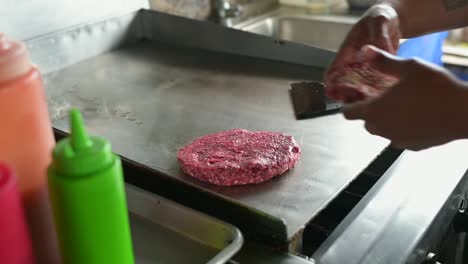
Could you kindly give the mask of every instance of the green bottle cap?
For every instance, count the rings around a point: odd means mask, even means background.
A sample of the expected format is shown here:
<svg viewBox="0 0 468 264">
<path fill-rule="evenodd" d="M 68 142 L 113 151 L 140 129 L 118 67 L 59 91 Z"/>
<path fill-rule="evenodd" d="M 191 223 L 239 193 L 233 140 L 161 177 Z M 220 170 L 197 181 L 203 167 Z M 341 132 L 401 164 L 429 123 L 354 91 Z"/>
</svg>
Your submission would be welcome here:
<svg viewBox="0 0 468 264">
<path fill-rule="evenodd" d="M 55 170 L 62 175 L 69 176 L 85 176 L 107 168 L 113 164 L 115 157 L 112 151 L 110 142 L 100 137 L 90 137 L 87 133 L 82 118 L 81 114 L 78 110 L 74 109 L 70 111 L 70 116 L 71 136 L 58 142 L 53 151 L 53 161 L 52 165 Z"/>
</svg>

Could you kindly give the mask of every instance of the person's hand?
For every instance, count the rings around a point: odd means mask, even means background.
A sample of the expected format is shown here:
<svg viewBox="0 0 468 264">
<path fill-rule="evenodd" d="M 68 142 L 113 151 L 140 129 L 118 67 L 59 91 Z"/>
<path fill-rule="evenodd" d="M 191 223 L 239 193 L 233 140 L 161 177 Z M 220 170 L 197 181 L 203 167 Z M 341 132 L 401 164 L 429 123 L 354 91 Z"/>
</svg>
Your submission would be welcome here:
<svg viewBox="0 0 468 264">
<path fill-rule="evenodd" d="M 356 62 L 356 57 L 361 48 L 367 44 L 372 45 L 391 53 L 395 54 L 398 49 L 401 35 L 399 18 L 396 11 L 388 5 L 380 4 L 370 8 L 360 20 L 351 30 L 347 36 L 325 76 L 325 82 L 327 82 L 327 78 L 331 72 L 344 66 Z"/>
<path fill-rule="evenodd" d="M 444 69 L 415 59 L 401 59 L 386 52 L 371 46 L 365 46 L 362 51 L 362 59 L 369 62 L 372 67 L 382 72 L 399 78 L 399 83 L 385 91 L 380 96 L 344 106 L 343 113 L 347 119 L 363 119 L 367 130 L 371 133 L 390 139 L 395 147 L 404 148 L 412 150 L 419 150 L 446 143 L 450 141 L 468 136 L 466 129 L 468 117 L 468 99 L 466 85 L 456 79 Z"/>
</svg>

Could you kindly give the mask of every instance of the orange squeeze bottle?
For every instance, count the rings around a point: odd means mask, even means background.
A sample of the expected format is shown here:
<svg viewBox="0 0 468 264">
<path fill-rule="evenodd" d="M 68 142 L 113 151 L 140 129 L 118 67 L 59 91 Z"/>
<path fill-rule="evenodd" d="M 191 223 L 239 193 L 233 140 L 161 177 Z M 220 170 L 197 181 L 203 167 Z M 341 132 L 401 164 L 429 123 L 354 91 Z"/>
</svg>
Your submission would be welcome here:
<svg viewBox="0 0 468 264">
<path fill-rule="evenodd" d="M 22 43 L 8 39 L 4 34 L 0 33 L 0 159 L 9 164 L 17 174 L 20 193 L 26 216 L 28 226 L 33 244 L 33 251 L 38 264 L 56 264 L 60 262 L 57 240 L 48 196 L 47 183 L 47 168 L 51 161 L 51 153 L 55 144 L 44 91 L 41 74 L 36 67 L 32 65 L 26 46 Z"/>
</svg>

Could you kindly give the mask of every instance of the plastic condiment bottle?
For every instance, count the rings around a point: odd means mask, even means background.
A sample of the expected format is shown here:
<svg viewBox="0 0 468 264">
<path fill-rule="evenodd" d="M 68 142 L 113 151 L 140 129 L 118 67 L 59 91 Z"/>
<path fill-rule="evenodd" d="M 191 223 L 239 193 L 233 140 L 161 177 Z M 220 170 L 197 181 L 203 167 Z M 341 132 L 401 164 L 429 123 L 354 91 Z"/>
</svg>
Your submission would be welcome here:
<svg viewBox="0 0 468 264">
<path fill-rule="evenodd" d="M 39 264 L 55 264 L 60 263 L 58 248 L 49 201 L 47 187 L 47 167 L 51 162 L 50 154 L 55 143 L 51 124 L 48 113 L 41 75 L 36 67 L 32 65 L 25 45 L 21 42 L 10 40 L 0 32 L 0 159 L 10 165 L 18 177 L 18 183 L 30 233 L 33 243 L 33 249 L 36 260 Z"/>
<path fill-rule="evenodd" d="M 134 263 L 133 253 L 122 168 L 120 158 L 112 152 L 110 143 L 105 139 L 97 137 L 89 137 L 82 122 L 80 111 L 72 110 L 70 115 L 71 131 L 71 136 L 59 142 L 53 152 L 53 162 L 49 169 L 49 187 L 58 235 L 61 253 L 64 263 L 71 264 L 101 264 L 105 263 L 120 264 L 130 264 Z"/>
<path fill-rule="evenodd" d="M 0 263 L 11 264 L 35 264 L 33 256 L 31 242 L 26 222 L 16 178 L 11 169 L 4 164 L 0 163 Z"/>
</svg>

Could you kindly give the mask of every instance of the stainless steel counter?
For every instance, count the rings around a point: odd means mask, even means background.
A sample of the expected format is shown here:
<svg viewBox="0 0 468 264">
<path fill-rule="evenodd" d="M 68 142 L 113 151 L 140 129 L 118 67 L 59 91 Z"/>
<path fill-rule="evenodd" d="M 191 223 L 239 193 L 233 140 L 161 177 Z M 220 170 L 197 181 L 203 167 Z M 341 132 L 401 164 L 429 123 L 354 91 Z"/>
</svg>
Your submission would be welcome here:
<svg viewBox="0 0 468 264">
<path fill-rule="evenodd" d="M 353 264 L 408 263 L 423 263 L 428 253 L 440 254 L 439 250 L 442 246 L 443 241 L 453 224 L 453 220 L 460 208 L 466 208 L 468 189 L 468 162 L 466 158 L 468 151 L 468 140 L 454 142 L 442 146 L 419 152 L 405 152 L 372 189 L 335 230 L 313 256 L 317 263 L 324 264 L 346 263 Z"/>
</svg>

